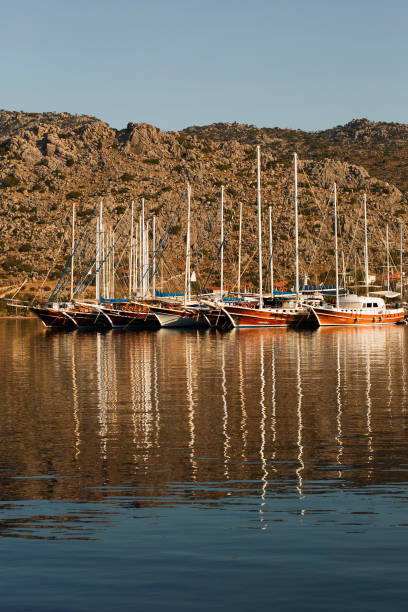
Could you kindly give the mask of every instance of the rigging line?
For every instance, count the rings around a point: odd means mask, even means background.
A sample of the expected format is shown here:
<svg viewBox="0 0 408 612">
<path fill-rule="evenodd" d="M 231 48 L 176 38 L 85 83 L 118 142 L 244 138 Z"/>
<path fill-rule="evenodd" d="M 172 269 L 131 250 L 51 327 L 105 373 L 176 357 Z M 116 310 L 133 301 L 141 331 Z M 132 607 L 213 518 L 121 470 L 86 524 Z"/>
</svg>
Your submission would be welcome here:
<svg viewBox="0 0 408 612">
<path fill-rule="evenodd" d="M 314 240 L 314 245 L 311 258 L 307 269 L 307 274 L 309 277 L 311 269 L 311 268 L 314 262 L 315 257 L 317 252 L 319 241 L 320 243 L 323 227 L 325 226 L 326 218 L 328 215 L 328 211 L 330 199 L 330 195 L 327 201 L 325 210 L 320 225 L 320 227 L 318 235 L 315 241 Z M 327 279 L 327 274 L 326 276 L 326 281 Z"/>
<path fill-rule="evenodd" d="M 258 251 L 258 247 L 256 247 L 253 253 L 249 259 L 244 269 L 241 274 L 241 278 L 242 277 L 248 268 L 250 264 L 253 260 L 256 255 L 256 254 Z"/>
<path fill-rule="evenodd" d="M 359 225 L 360 219 L 363 209 L 363 200 L 360 205 L 360 207 L 357 218 L 355 223 L 354 230 L 346 259 L 345 260 L 345 269 L 347 270 L 348 267 L 350 262 L 351 254 L 354 243 L 355 240 L 357 235 L 357 231 L 360 229 Z"/>
<path fill-rule="evenodd" d="M 384 239 L 384 229 L 380 226 L 380 222 L 375 216 L 371 216 L 369 208 L 367 206 L 367 227 L 369 224 L 371 229 L 369 234 L 374 235 L 375 231 L 377 231 L 375 235 L 377 239 L 381 241 L 383 247 L 387 246 Z M 385 262 L 382 255 L 381 257 L 381 264 L 379 264 L 381 267 L 381 272 L 382 280 L 384 280 L 384 272 Z M 371 261 L 371 264 L 376 272 L 377 268 Z M 385 251 L 382 249 L 382 253 Z M 369 221 L 369 216 L 371 217 Z M 376 263 L 378 265 L 377 260 Z"/>
<path fill-rule="evenodd" d="M 74 258 L 75 269 L 76 267 L 77 269 L 77 263 L 75 263 L 75 261 L 78 262 L 83 254 L 84 254 L 86 250 L 89 245 L 90 237 L 88 233 L 88 235 L 81 250 L 78 255 L 77 259 Z M 63 282 L 58 290 L 55 295 L 60 296 L 67 284 L 70 279 L 71 273 L 70 275 L 70 271 L 65 277 L 64 282 Z M 78 276 L 81 277 L 81 275 Z"/>
<path fill-rule="evenodd" d="M 156 216 L 156 223 L 157 233 L 158 235 L 163 234 L 164 234 L 165 230 L 159 219 Z M 172 272 L 170 268 L 170 267 L 164 258 L 164 254 L 163 252 L 163 257 L 161 261 L 161 262 L 165 269 L 169 276 Z M 164 281 L 162 282 L 166 282 L 168 281 Z"/>
<path fill-rule="evenodd" d="M 44 287 L 45 283 L 48 279 L 49 276 L 55 265 L 55 263 L 64 245 L 64 241 L 67 234 L 65 232 L 64 239 L 61 243 L 58 250 L 46 275 L 37 291 L 33 297 L 30 305 L 32 305 L 35 301 L 37 297 L 41 292 L 43 287 Z"/>
<path fill-rule="evenodd" d="M 158 233 L 161 232 L 164 234 L 165 230 L 164 230 L 162 225 L 157 217 L 156 218 L 156 225 Z M 171 270 L 164 258 L 164 253 L 163 251 L 162 259 L 161 261 L 169 275 L 171 274 Z M 165 281 L 161 282 L 166 283 L 174 277 L 172 277 Z M 184 271 L 183 274 L 184 276 Z"/>
<path fill-rule="evenodd" d="M 178 217 L 180 208 L 185 198 L 186 194 L 184 192 L 169 224 L 164 234 L 160 240 L 158 245 L 139 283 L 137 289 L 141 286 L 145 277 L 149 274 L 149 272 L 153 267 L 153 276 L 157 274 L 160 262 L 163 255 L 164 251 L 167 247 L 169 237 L 174 223 Z M 157 259 L 156 266 L 154 269 L 153 263 Z M 152 276 L 149 280 L 149 287 L 152 280 Z"/>
<path fill-rule="evenodd" d="M 274 236 L 272 242 L 272 251 L 271 255 L 269 255 L 268 259 L 268 263 L 265 275 L 267 278 L 269 275 L 270 269 L 273 256 L 275 254 L 278 237 L 281 226 L 284 210 L 285 201 L 289 201 L 289 187 L 290 175 L 289 175 L 286 182 L 286 194 L 282 200 L 281 206 L 281 210 L 275 228 Z M 240 276 L 242 277 L 243 272 Z"/>
<path fill-rule="evenodd" d="M 306 179 L 315 202 L 319 208 L 320 212 L 322 212 L 322 208 L 324 208 L 324 202 L 320 203 L 318 198 L 311 183 L 307 174 L 304 169 L 303 167 L 300 171 Z"/>
<path fill-rule="evenodd" d="M 375 220 L 376 225 L 380 239 L 384 248 L 383 253 L 386 247 L 386 241 L 384 237 L 384 228 L 380 226 L 380 222 L 379 220 Z M 395 263 L 391 254 L 391 247 L 389 251 L 390 268 L 397 267 Z M 388 219 L 389 229 L 392 229 L 394 223 L 389 220 Z M 390 230 L 390 235 L 389 246 L 391 245 L 391 241 L 395 243 L 395 240 L 392 240 L 391 236 L 391 232 Z M 383 267 L 386 265 L 384 261 Z"/>
<path fill-rule="evenodd" d="M 201 259 L 204 246 L 207 238 L 212 228 L 212 225 L 216 217 L 218 211 L 216 206 L 215 206 L 211 217 L 209 217 L 204 233 L 194 264 L 193 264 L 191 272 L 196 271 L 196 268 Z"/>
<path fill-rule="evenodd" d="M 323 217 L 320 228 L 318 236 L 316 240 L 314 240 L 314 245 L 311 259 L 307 268 L 307 273 L 306 271 L 307 276 L 310 276 L 310 272 L 312 264 L 316 254 L 317 249 L 317 245 L 320 239 L 322 228 L 324 224 L 325 218 L 327 214 L 327 204 L 326 207 L 326 211 Z M 303 176 L 307 182 L 313 197 L 314 201 L 317 205 L 322 214 L 322 207 L 324 211 L 324 205 L 319 200 L 317 196 L 310 180 L 307 174 L 302 167 L 301 172 Z"/>
<path fill-rule="evenodd" d="M 115 280 L 115 287 L 117 283 L 120 289 L 125 289 L 128 285 L 127 279 L 128 275 L 120 272 L 120 266 L 124 257 L 127 255 L 127 251 L 128 245 L 130 241 L 130 236 L 126 241 L 121 252 L 118 255 L 118 250 L 119 249 L 115 248 L 115 264 L 114 268 Z"/>
<path fill-rule="evenodd" d="M 105 256 L 103 260 L 99 262 L 99 266 L 96 270 L 96 264 L 95 267 L 95 271 L 91 276 L 83 291 L 85 292 L 94 279 L 97 273 L 99 273 L 103 266 L 105 262 L 106 262 L 115 246 L 119 241 L 124 232 L 127 227 L 124 222 L 124 226 L 119 233 L 114 243 L 110 247 Z M 117 223 L 114 228 L 115 235 L 121 225 L 124 218 L 128 211 L 125 212 Z M 73 295 L 75 296 L 78 294 L 76 293 Z"/>
<path fill-rule="evenodd" d="M 71 263 L 72 258 L 73 258 L 78 247 L 82 240 L 95 213 L 96 207 L 95 205 L 84 230 L 81 235 L 81 236 L 70 257 L 62 273 L 62 274 L 55 287 L 49 298 L 50 302 L 67 270 Z"/>
<path fill-rule="evenodd" d="M 91 275 L 91 271 L 96 262 L 96 254 L 91 250 L 92 255 L 91 256 L 84 267 L 85 272 L 79 278 L 75 286 L 74 293 L 74 298 L 78 295 L 84 285 L 86 281 L 86 276 Z M 120 225 L 128 213 L 128 211 L 125 211 L 120 218 L 116 224 L 113 231 L 115 231 Z M 112 246 L 112 250 L 115 247 L 124 231 L 122 231 L 115 242 Z M 97 272 L 96 269 L 95 272 L 90 281 L 91 283 Z M 83 291 L 85 291 L 89 285 L 88 283 Z M 126 230 L 126 223 L 124 228 Z M 91 248 L 93 245 L 91 242 Z"/>
<path fill-rule="evenodd" d="M 82 267 L 81 274 L 78 275 L 78 278 L 73 289 L 73 295 L 76 296 L 85 282 L 87 274 L 90 274 L 92 268 L 96 260 L 94 250 L 94 245 L 90 235 L 87 244 L 88 249 L 86 253 L 84 248 L 83 254 L 83 258 L 88 257 L 85 263 Z"/>
<path fill-rule="evenodd" d="M 198 293 L 200 295 L 204 295 L 208 283 L 213 273 L 216 263 L 217 263 L 221 253 L 221 250 L 226 246 L 229 234 L 239 206 L 243 193 L 248 181 L 249 174 L 251 170 L 251 167 L 248 167 L 247 174 L 244 182 L 241 188 L 241 191 L 236 201 L 233 213 L 230 218 L 228 226 L 223 239 L 218 249 L 216 257 L 213 261 L 210 271 L 204 284 Z"/>
</svg>

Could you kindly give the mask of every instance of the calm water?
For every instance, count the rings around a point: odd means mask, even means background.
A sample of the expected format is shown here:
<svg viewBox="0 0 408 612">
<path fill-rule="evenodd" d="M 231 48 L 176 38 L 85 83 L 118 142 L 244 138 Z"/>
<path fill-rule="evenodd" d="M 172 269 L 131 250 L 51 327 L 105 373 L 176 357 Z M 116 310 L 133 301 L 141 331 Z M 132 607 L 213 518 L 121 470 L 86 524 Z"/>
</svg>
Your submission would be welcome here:
<svg viewBox="0 0 408 612">
<path fill-rule="evenodd" d="M 325 329 L 314 332 L 247 330 L 224 333 L 161 330 L 156 333 L 49 333 L 34 320 L 0 320 L 0 546 L 1 553 L 0 602 L 2 610 L 260 610 L 407 610 L 408 477 L 407 380 L 408 329 L 398 326 L 381 329 Z"/>
</svg>

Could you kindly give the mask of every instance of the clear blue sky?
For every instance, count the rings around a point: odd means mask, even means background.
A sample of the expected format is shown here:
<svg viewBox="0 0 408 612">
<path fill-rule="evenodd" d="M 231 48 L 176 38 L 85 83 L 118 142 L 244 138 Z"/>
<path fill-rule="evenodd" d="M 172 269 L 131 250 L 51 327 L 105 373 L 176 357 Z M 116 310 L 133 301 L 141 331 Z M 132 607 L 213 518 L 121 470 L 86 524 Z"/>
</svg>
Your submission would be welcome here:
<svg viewBox="0 0 408 612">
<path fill-rule="evenodd" d="M 22 0 L 1 3 L 0 71 L 0 108 L 30 111 L 61 111 L 95 115 L 119 129 L 129 122 L 146 121 L 167 130 L 222 121 L 317 130 L 344 123 L 357 117 L 389 121 L 408 122 L 408 88 L 407 69 L 408 47 L 408 2 L 398 0 L 99 0 Z"/>
</svg>

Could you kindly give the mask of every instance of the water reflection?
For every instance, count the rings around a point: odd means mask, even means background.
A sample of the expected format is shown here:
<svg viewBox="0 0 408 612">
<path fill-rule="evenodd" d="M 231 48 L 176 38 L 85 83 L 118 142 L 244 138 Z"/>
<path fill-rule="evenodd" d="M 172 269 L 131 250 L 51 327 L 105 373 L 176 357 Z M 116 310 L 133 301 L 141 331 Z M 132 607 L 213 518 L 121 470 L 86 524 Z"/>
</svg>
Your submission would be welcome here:
<svg viewBox="0 0 408 612">
<path fill-rule="evenodd" d="M 268 501 L 282 495 L 297 498 L 299 515 L 306 515 L 312 494 L 344 487 L 375 487 L 407 481 L 407 451 L 405 359 L 407 330 L 401 327 L 364 329 L 328 329 L 302 333 L 273 330 L 243 330 L 229 333 L 160 331 L 156 333 L 47 334 L 33 321 L 0 321 L 2 411 L 0 415 L 0 465 L 2 501 L 12 503 L 39 500 L 76 500 L 97 503 L 109 501 L 120 506 L 129 502 L 144 507 L 179 503 L 226 504 L 238 499 L 256 499 L 258 526 L 266 531 L 274 510 Z M 18 515 L 12 519 L 0 508 L 4 535 L 25 532 Z M 32 515 L 27 524 L 40 525 Z M 83 518 L 74 524 L 81 530 Z"/>
</svg>

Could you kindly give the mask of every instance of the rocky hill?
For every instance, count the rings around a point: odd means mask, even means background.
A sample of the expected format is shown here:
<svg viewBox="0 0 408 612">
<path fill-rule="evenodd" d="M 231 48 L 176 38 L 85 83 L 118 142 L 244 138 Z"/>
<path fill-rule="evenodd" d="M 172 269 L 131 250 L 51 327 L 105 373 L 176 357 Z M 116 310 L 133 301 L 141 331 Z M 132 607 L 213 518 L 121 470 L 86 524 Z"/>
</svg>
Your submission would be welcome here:
<svg viewBox="0 0 408 612">
<path fill-rule="evenodd" d="M 310 272 L 314 280 L 324 280 L 332 269 L 332 207 L 327 205 L 332 197 L 333 181 L 338 183 L 340 224 L 346 268 L 360 270 L 362 253 L 361 212 L 362 193 L 366 192 L 369 203 L 370 249 L 371 268 L 380 274 L 384 263 L 384 225 L 389 222 L 393 258 L 397 258 L 399 222 L 406 222 L 408 179 L 408 125 L 373 122 L 362 119 L 325 131 L 313 133 L 275 128 L 261 128 L 233 123 L 188 128 L 179 132 L 162 132 L 156 127 L 141 123 L 129 123 L 124 130 L 116 130 L 94 117 L 47 113 L 0 112 L 0 285 L 6 285 L 27 275 L 44 276 L 52 265 L 55 278 L 69 253 L 70 218 L 72 203 L 76 203 L 79 222 L 84 223 L 96 202 L 103 198 L 106 214 L 113 225 L 133 199 L 137 206 L 144 197 L 148 214 L 157 216 L 159 229 L 165 228 L 189 181 L 192 186 L 193 255 L 197 250 L 209 218 L 218 205 L 220 185 L 226 185 L 226 225 L 231 222 L 226 249 L 226 276 L 231 287 L 235 282 L 238 227 L 236 214 L 238 198 L 243 204 L 243 285 L 256 283 L 256 265 L 252 264 L 256 243 L 256 185 L 255 144 L 262 146 L 262 194 L 266 233 L 268 208 L 271 204 L 275 238 L 275 279 L 293 279 L 293 230 L 292 159 L 294 150 L 299 153 L 299 194 L 301 265 L 302 273 Z M 182 213 L 176 224 L 166 258 L 166 270 L 175 280 L 168 282 L 167 289 L 179 289 L 178 277 L 184 266 L 185 217 Z M 204 280 L 217 249 L 217 238 L 215 233 L 205 246 L 203 259 L 198 269 L 199 279 Z M 218 284 L 216 271 L 209 284 Z M 267 238 L 265 234 L 265 257 L 267 261 Z"/>
</svg>

